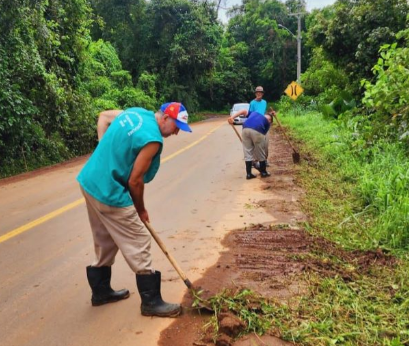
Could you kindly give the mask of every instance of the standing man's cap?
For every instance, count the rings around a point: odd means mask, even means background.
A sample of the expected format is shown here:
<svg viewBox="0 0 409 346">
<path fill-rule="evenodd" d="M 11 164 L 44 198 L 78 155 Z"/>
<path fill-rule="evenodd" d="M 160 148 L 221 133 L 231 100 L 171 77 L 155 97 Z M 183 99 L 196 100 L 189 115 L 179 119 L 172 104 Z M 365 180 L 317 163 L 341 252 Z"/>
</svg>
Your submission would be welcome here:
<svg viewBox="0 0 409 346">
<path fill-rule="evenodd" d="M 257 86 L 255 90 L 255 92 L 260 92 L 264 93 L 264 90 L 262 86 Z"/>
<path fill-rule="evenodd" d="M 188 114 L 185 107 L 181 103 L 175 102 L 164 103 L 160 108 L 160 110 L 165 114 L 166 114 L 172 118 L 175 119 L 176 125 L 179 129 L 188 132 L 192 132 L 191 128 L 188 125 Z"/>
</svg>

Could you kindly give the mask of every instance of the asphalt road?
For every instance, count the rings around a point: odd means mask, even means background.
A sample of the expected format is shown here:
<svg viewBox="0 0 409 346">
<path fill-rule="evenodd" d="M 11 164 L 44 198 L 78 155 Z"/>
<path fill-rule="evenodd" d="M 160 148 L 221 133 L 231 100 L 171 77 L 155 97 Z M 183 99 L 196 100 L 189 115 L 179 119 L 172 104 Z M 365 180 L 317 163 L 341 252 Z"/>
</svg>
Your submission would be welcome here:
<svg viewBox="0 0 409 346">
<path fill-rule="evenodd" d="M 92 308 L 90 301 L 90 290 L 86 279 L 85 268 L 93 260 L 93 246 L 85 206 L 75 178 L 87 158 L 83 158 L 72 163 L 28 175 L 14 181 L 0 182 L 0 346 L 69 346 L 156 345 L 160 332 L 173 321 L 168 318 L 148 318 L 140 315 L 140 297 L 136 290 L 135 277 L 119 252 L 113 268 L 112 285 L 114 289 L 127 288 L 131 291 L 131 297 L 125 301 Z M 264 212 L 245 207 L 255 200 L 259 191 L 260 179 L 246 180 L 241 144 L 226 119 L 215 119 L 192 125 L 193 133 L 180 133 L 165 140 L 161 167 L 155 179 L 145 186 L 145 203 L 150 215 L 152 225 L 192 282 L 200 277 L 204 270 L 216 262 L 222 248 L 220 241 L 227 232 L 253 220 L 261 221 Z M 152 249 L 155 268 L 163 273 L 162 294 L 168 302 L 180 302 L 186 287 L 157 245 L 153 244 Z"/>
</svg>

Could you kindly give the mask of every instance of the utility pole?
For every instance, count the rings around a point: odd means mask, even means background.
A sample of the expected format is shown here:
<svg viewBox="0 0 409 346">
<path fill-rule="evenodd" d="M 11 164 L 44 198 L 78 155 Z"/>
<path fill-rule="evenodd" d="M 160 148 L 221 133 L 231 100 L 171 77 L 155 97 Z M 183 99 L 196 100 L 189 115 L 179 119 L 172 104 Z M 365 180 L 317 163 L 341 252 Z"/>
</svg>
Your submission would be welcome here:
<svg viewBox="0 0 409 346">
<path fill-rule="evenodd" d="M 301 18 L 302 14 L 298 13 L 297 12 L 298 23 L 297 42 L 297 82 L 300 83 L 301 67 L 301 38 L 302 40 L 301 33 Z"/>
<path fill-rule="evenodd" d="M 218 13 L 221 3 L 222 0 L 219 0 L 217 6 L 216 14 L 217 13 Z"/>
<path fill-rule="evenodd" d="M 298 20 L 297 41 L 297 83 L 300 83 L 301 67 L 301 42 L 302 38 L 301 33 L 301 20 L 302 16 L 306 13 L 303 11 L 305 8 L 305 2 L 304 0 L 300 0 L 299 3 L 298 8 L 298 12 L 289 14 L 291 16 L 296 16 Z"/>
</svg>

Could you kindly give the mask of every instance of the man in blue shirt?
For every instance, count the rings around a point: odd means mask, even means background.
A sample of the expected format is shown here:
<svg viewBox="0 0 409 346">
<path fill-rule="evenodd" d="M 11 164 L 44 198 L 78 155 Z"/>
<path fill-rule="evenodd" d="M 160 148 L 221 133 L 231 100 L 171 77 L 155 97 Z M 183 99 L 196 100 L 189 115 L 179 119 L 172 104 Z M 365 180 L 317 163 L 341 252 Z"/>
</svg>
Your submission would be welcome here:
<svg viewBox="0 0 409 346">
<path fill-rule="evenodd" d="M 137 107 L 124 110 L 113 110 L 102 112 L 99 117 L 97 127 L 99 144 L 77 177 L 86 202 L 89 219 L 93 235 L 95 252 L 95 261 L 87 268 L 87 278 L 92 291 L 91 305 L 96 306 L 129 298 L 129 290 L 114 291 L 111 287 L 111 267 L 114 263 L 116 254 L 120 250 L 128 264 L 136 275 L 136 282 L 141 298 L 141 315 L 170 317 L 177 316 L 181 311 L 180 304 L 168 304 L 162 300 L 160 289 L 161 281 L 161 273 L 153 269 L 150 249 L 151 243 L 151 236 L 145 225 L 150 219 L 144 204 L 144 185 L 153 179 L 159 168 L 164 137 L 178 134 L 179 130 L 192 132 L 187 123 L 188 117 L 187 111 L 181 103 L 172 102 L 162 105 L 156 113 Z"/>
<path fill-rule="evenodd" d="M 242 140 L 244 156 L 246 167 L 246 179 L 252 179 L 256 177 L 251 171 L 253 161 L 256 160 L 260 162 L 260 176 L 263 178 L 270 176 L 270 174 L 266 169 L 267 151 L 266 140 L 267 140 L 266 136 L 270 128 L 272 118 L 270 114 L 266 114 L 264 115 L 257 112 L 251 112 L 243 125 L 242 136 Z M 228 122 L 232 125 L 234 117 L 229 117 Z"/>
<path fill-rule="evenodd" d="M 249 113 L 256 112 L 263 115 L 266 113 L 267 107 L 267 102 L 263 99 L 264 91 L 263 87 L 261 86 L 257 86 L 255 90 L 255 94 L 256 98 L 251 101 L 249 107 L 248 111 L 244 109 L 239 111 L 233 115 L 233 119 L 238 116 L 244 116 L 248 117 Z M 268 149 L 268 137 L 267 135 L 265 143 L 266 147 L 266 163 L 267 165 Z M 259 170 L 260 165 L 258 161 L 254 161 L 253 164 L 254 167 Z"/>
</svg>

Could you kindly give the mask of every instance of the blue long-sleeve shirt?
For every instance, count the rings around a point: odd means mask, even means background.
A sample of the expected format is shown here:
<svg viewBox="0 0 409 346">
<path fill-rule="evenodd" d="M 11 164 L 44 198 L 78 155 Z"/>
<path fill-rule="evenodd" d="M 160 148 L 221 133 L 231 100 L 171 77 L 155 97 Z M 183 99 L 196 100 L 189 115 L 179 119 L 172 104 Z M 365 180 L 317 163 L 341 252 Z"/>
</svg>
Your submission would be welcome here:
<svg viewBox="0 0 409 346">
<path fill-rule="evenodd" d="M 248 117 L 246 121 L 243 124 L 243 128 L 248 128 L 253 129 L 256 131 L 265 135 L 267 134 L 270 128 L 270 124 L 269 122 L 264 115 L 257 112 L 251 112 Z"/>
</svg>

